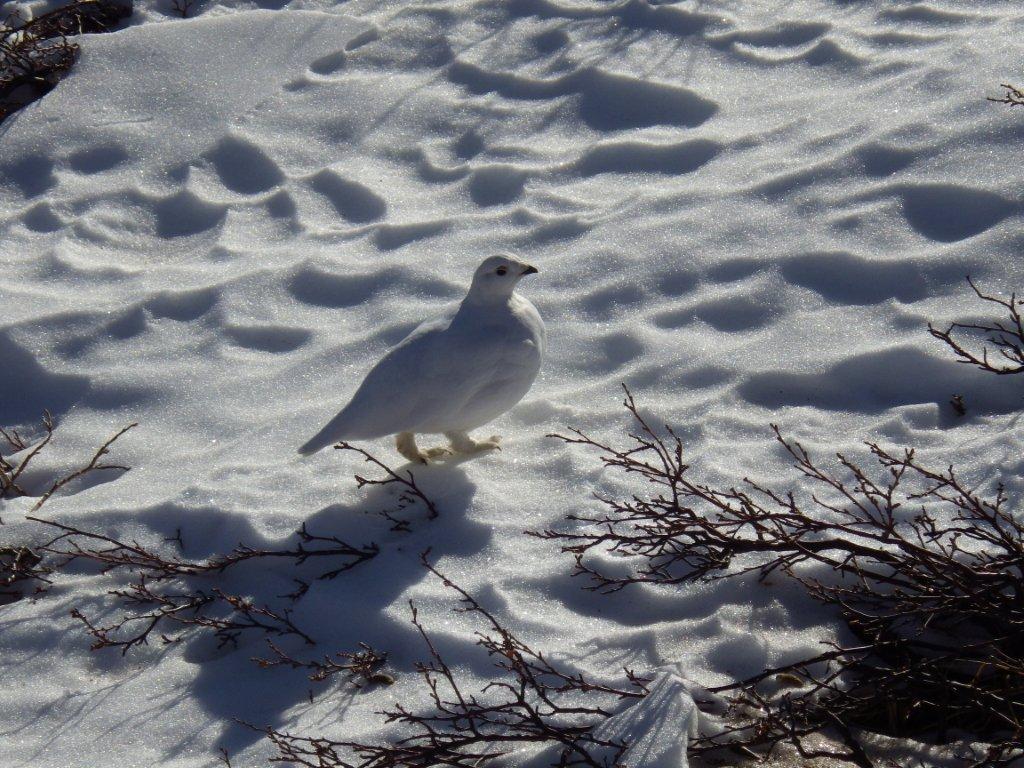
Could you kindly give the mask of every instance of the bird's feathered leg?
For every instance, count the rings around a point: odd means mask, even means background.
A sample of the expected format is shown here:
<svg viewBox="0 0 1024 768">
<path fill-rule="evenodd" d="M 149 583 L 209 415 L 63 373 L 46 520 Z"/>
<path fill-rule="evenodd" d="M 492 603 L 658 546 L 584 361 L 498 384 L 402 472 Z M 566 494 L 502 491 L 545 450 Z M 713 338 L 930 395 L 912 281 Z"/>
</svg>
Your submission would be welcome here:
<svg viewBox="0 0 1024 768">
<path fill-rule="evenodd" d="M 396 435 L 396 449 L 402 456 L 411 462 L 425 464 L 428 462 L 428 457 L 422 452 L 421 452 L 416 444 L 413 432 L 403 432 Z"/>
<path fill-rule="evenodd" d="M 452 452 L 460 454 L 474 454 L 492 450 L 500 450 L 500 436 L 494 435 L 485 440 L 477 441 L 470 437 L 468 433 L 464 432 L 446 432 L 445 435 L 450 442 Z"/>
<path fill-rule="evenodd" d="M 408 460 L 415 463 L 427 464 L 429 460 L 451 455 L 452 451 L 446 448 L 438 447 L 420 450 L 416 444 L 414 433 L 410 432 L 403 432 L 396 435 L 396 448 L 401 455 Z"/>
</svg>

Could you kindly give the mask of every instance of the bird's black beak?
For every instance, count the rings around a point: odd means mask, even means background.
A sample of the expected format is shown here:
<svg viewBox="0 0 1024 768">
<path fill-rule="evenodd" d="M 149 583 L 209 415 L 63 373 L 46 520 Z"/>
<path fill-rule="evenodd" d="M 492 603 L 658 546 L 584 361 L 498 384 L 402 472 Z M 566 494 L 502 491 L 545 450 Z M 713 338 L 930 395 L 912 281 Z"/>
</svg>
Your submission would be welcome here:
<svg viewBox="0 0 1024 768">
<path fill-rule="evenodd" d="M 534 267 L 529 265 L 528 264 L 522 273 L 523 276 L 531 274 L 537 274 L 538 270 Z"/>
</svg>

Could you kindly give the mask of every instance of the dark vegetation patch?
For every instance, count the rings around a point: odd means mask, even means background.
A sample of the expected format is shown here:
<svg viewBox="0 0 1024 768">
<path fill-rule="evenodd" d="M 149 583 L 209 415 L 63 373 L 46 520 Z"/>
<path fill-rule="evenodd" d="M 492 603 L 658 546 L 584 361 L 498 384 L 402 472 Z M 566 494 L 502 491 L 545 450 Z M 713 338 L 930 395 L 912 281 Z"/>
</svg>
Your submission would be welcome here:
<svg viewBox="0 0 1024 768">
<path fill-rule="evenodd" d="M 0 21 L 0 121 L 26 105 L 48 93 L 75 63 L 79 48 L 67 38 L 79 34 L 112 31 L 120 20 L 131 14 L 130 3 L 113 0 L 79 0 L 30 20 L 25 20 L 16 11 Z"/>
</svg>

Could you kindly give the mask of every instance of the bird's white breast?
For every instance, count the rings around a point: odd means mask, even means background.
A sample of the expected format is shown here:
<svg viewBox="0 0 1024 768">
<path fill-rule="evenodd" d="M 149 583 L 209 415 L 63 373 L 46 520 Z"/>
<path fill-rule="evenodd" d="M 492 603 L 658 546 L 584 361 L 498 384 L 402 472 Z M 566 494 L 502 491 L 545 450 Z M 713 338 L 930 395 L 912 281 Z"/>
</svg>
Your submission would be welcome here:
<svg viewBox="0 0 1024 768">
<path fill-rule="evenodd" d="M 511 319 L 508 342 L 504 356 L 507 365 L 521 368 L 523 377 L 529 376 L 530 384 L 539 370 L 546 343 L 546 332 L 544 324 L 538 312 L 531 302 L 514 294 L 509 306 Z"/>
<path fill-rule="evenodd" d="M 538 374 L 546 343 L 544 324 L 534 306 L 527 299 L 514 295 L 508 303 L 500 308 L 490 307 L 479 312 L 471 311 L 454 319 L 450 330 L 461 336 L 459 360 L 451 360 L 445 376 L 448 395 L 440 407 L 424 419 L 418 431 L 435 432 L 472 429 L 493 420 L 519 402 L 529 389 Z"/>
</svg>

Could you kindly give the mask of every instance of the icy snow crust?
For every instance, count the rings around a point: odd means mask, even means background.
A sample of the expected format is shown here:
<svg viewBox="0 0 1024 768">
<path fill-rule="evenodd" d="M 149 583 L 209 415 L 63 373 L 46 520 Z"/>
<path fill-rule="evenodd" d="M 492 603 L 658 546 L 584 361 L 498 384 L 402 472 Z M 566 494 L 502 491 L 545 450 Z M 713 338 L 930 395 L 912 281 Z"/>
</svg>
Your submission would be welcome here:
<svg viewBox="0 0 1024 768">
<path fill-rule="evenodd" d="M 240 4 L 203 4 L 196 20 L 170 21 L 163 3 L 141 2 L 129 29 L 81 40 L 82 62 L 51 94 L 0 127 L 0 425 L 28 425 L 49 407 L 60 427 L 37 477 L 74 464 L 123 423 L 141 423 L 116 446 L 114 458 L 134 467 L 51 499 L 45 515 L 157 545 L 180 528 L 190 557 L 284 541 L 299 524 L 382 546 L 378 559 L 331 582 L 315 582 L 294 613 L 327 654 L 366 642 L 389 652 L 398 683 L 371 691 L 321 690 L 311 705 L 301 673 L 253 666 L 263 641 L 244 639 L 236 652 L 199 640 L 130 654 L 92 653 L 69 608 L 112 620 L 104 579 L 66 574 L 38 603 L 25 600 L 0 610 L 0 765 L 45 766 L 214 766 L 221 746 L 237 765 L 259 765 L 269 747 L 234 718 L 310 734 L 373 739 L 384 733 L 375 709 L 425 700 L 411 666 L 426 653 L 408 620 L 408 599 L 468 681 L 491 675 L 449 593 L 417 564 L 422 550 L 529 642 L 602 679 L 677 663 L 689 678 L 708 686 L 810 653 L 842 630 L 789 584 L 748 579 L 673 589 L 631 589 L 607 598 L 584 591 L 552 544 L 521 535 L 593 507 L 589 493 L 636 490 L 601 472 L 595 458 L 544 436 L 572 424 L 614 441 L 630 427 L 620 406 L 620 382 L 684 438 L 696 473 L 721 483 L 792 478 L 767 437 L 771 420 L 821 453 L 856 450 L 861 438 L 913 445 L 984 483 L 1000 473 L 1019 492 L 1021 382 L 987 377 L 954 363 L 925 332 L 926 322 L 976 317 L 963 275 L 995 288 L 1023 287 L 1020 153 L 1024 116 L 982 99 L 1017 72 L 1024 21 L 1017 2 L 583 2 L 543 0 L 422 4 L 356 1 L 337 6 L 307 3 L 269 12 Z M 343 404 L 374 360 L 424 318 L 459 298 L 482 256 L 512 250 L 541 270 L 522 285 L 547 321 L 550 349 L 541 377 L 525 400 L 493 426 L 505 436 L 503 452 L 454 466 L 416 470 L 442 515 L 397 535 L 363 514 L 386 500 L 354 488 L 355 458 L 328 451 L 301 461 L 294 450 Z M 290 569 L 263 565 L 234 577 L 234 588 L 271 596 L 293 590 Z M 0 539 L 19 542 L 30 499 L 3 502 Z M 969 415 L 957 419 L 947 401 L 962 393 Z M 365 446 L 399 465 L 389 441 Z"/>
</svg>

